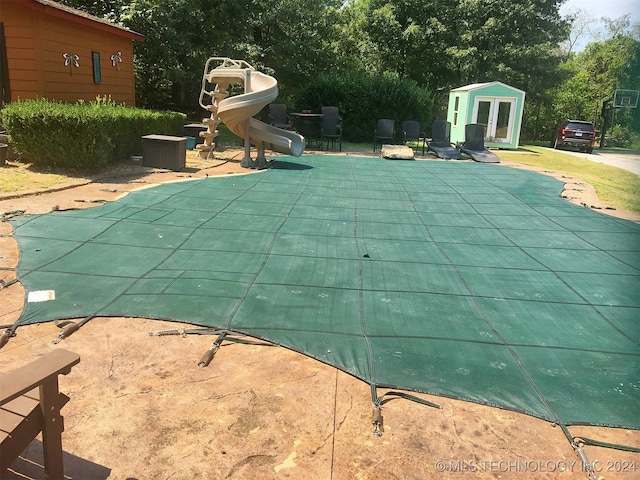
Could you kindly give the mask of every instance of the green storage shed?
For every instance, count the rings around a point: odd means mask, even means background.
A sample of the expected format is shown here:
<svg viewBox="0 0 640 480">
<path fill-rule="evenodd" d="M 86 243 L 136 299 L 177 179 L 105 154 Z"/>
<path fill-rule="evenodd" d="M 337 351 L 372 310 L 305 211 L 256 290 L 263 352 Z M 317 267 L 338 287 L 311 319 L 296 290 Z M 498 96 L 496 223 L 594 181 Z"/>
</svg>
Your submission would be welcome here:
<svg viewBox="0 0 640 480">
<path fill-rule="evenodd" d="M 451 124 L 451 142 L 464 142 L 465 124 L 479 123 L 485 125 L 485 147 L 517 149 L 519 142 L 525 96 L 525 92 L 497 81 L 485 83 L 476 83 L 450 90 L 447 119 Z"/>
</svg>

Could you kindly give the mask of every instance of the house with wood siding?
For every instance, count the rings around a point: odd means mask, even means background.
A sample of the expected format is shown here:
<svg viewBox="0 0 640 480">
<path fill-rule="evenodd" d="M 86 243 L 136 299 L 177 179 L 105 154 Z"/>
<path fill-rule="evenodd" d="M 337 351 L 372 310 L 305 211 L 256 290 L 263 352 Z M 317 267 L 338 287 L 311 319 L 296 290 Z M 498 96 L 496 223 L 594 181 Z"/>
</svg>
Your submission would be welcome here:
<svg viewBox="0 0 640 480">
<path fill-rule="evenodd" d="M 103 97 L 110 96 L 114 102 L 135 106 L 135 86 L 133 62 L 133 42 L 145 40 L 142 35 L 99 18 L 50 0 L 0 0 L 0 99 L 2 104 L 21 99 L 44 98 L 67 102 L 90 101 L 99 96 Z"/>
</svg>

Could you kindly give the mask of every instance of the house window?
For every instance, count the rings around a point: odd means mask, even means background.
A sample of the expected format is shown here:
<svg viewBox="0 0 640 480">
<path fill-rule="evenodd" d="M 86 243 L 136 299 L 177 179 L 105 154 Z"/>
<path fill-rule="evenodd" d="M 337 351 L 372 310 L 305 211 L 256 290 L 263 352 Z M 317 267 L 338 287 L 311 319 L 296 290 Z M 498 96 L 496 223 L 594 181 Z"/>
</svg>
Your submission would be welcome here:
<svg viewBox="0 0 640 480">
<path fill-rule="evenodd" d="M 102 80 L 101 75 L 100 57 L 100 53 L 98 52 L 93 51 L 92 54 L 93 69 L 94 83 L 101 83 Z"/>
<path fill-rule="evenodd" d="M 457 127 L 458 123 L 459 110 L 460 96 L 456 94 L 454 101 L 453 116 L 453 120 L 452 125 L 453 127 Z"/>
</svg>

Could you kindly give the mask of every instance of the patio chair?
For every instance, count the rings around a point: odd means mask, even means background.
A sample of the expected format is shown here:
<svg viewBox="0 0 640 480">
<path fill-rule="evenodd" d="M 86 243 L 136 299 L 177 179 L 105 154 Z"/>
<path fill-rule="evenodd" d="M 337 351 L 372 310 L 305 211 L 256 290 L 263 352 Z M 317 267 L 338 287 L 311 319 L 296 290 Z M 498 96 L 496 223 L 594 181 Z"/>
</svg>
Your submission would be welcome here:
<svg viewBox="0 0 640 480">
<path fill-rule="evenodd" d="M 292 126 L 289 117 L 287 113 L 287 106 L 284 104 L 269 104 L 269 121 L 270 125 L 283 129 L 287 130 L 291 130 Z"/>
<path fill-rule="evenodd" d="M 450 137 L 451 123 L 447 121 L 437 120 L 432 123 L 432 139 L 427 142 L 427 151 L 433 151 L 439 158 L 450 159 L 462 159 L 462 156 L 459 150 L 451 145 Z"/>
<path fill-rule="evenodd" d="M 0 375 L 0 476 L 4 477 L 5 471 L 42 431 L 45 478 L 63 479 L 63 457 L 61 433 L 64 429 L 63 421 L 60 410 L 70 399 L 58 390 L 58 375 L 68 374 L 73 366 L 80 362 L 80 356 L 63 349 L 56 349 L 28 364 L 10 372 Z"/>
<path fill-rule="evenodd" d="M 321 119 L 321 126 L 320 124 L 322 148 L 324 151 L 324 142 L 327 141 L 327 150 L 329 147 L 330 142 L 333 149 L 337 140 L 339 144 L 339 151 L 342 151 L 342 126 L 339 115 L 328 115 L 324 114 Z"/>
<path fill-rule="evenodd" d="M 466 148 L 472 150 L 481 150 L 485 148 L 484 146 L 485 126 L 481 124 L 466 124 L 465 127 L 465 141 L 461 144 Z"/>
<path fill-rule="evenodd" d="M 420 140 L 422 140 L 422 153 L 424 156 L 425 150 L 425 132 L 420 132 L 420 125 L 418 121 L 411 120 L 403 121 L 403 144 L 405 144 L 409 141 L 416 141 L 419 148 L 420 144 Z"/>
<path fill-rule="evenodd" d="M 499 163 L 499 157 L 484 147 L 485 126 L 481 124 L 467 124 L 465 127 L 465 141 L 457 144 L 456 147 L 462 152 L 470 156 L 475 161 L 485 163 Z"/>
<path fill-rule="evenodd" d="M 374 132 L 373 151 L 375 152 L 379 140 L 383 141 L 387 140 L 387 143 L 395 144 L 396 133 L 395 128 L 395 121 L 392 119 L 379 119 L 377 123 L 377 127 Z"/>
<path fill-rule="evenodd" d="M 332 106 L 322 106 L 321 108 L 321 112 L 323 116 L 328 116 L 337 117 L 338 121 L 337 123 L 339 126 L 342 120 L 342 119 L 339 114 L 339 110 L 338 107 Z"/>
</svg>

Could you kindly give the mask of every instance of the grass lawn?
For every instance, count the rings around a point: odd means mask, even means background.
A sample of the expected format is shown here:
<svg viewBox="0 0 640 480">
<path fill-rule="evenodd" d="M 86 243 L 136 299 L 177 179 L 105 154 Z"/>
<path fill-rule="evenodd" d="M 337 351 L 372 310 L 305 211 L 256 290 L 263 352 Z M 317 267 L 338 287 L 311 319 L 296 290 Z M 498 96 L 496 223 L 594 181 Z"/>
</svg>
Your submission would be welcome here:
<svg viewBox="0 0 640 480">
<path fill-rule="evenodd" d="M 596 190 L 599 199 L 617 209 L 640 213 L 640 177 L 624 169 L 593 162 L 560 152 L 534 146 L 524 146 L 525 153 L 518 152 L 500 151 L 496 152 L 500 158 L 524 164 L 566 173 L 579 178 L 593 186 Z"/>
<path fill-rule="evenodd" d="M 8 160 L 4 166 L 0 166 L 0 194 L 51 188 L 68 182 L 72 177 L 77 179 L 78 175 L 74 172 L 64 169 L 44 168 L 38 168 L 29 163 Z"/>
</svg>

